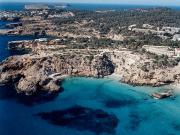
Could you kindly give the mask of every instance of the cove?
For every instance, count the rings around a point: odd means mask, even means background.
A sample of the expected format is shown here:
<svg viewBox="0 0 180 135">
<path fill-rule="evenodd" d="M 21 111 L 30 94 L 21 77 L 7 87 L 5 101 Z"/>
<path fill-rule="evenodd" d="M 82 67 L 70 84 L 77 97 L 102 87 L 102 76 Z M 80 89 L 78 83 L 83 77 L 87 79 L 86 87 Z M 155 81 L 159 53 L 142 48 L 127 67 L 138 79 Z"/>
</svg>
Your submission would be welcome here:
<svg viewBox="0 0 180 135">
<path fill-rule="evenodd" d="M 85 135 L 96 135 L 97 133 L 87 129 L 83 128 L 82 129 L 83 125 L 76 125 L 76 128 L 72 127 L 72 125 L 55 125 L 41 118 L 36 114 L 47 114 L 54 111 L 65 112 L 71 114 L 70 110 L 75 109 L 81 107 L 92 112 L 95 110 L 100 110 L 105 114 L 109 114 L 115 116 L 118 120 L 117 126 L 115 128 L 113 133 L 105 132 L 99 132 L 102 130 L 98 130 L 98 134 L 110 134 L 121 135 L 119 134 L 127 135 L 131 134 L 136 135 L 161 135 L 159 134 L 168 135 L 172 134 L 177 135 L 180 133 L 179 125 L 180 126 L 180 105 L 180 94 L 179 90 L 175 90 L 176 97 L 173 99 L 169 98 L 161 100 L 156 100 L 149 97 L 148 95 L 154 91 L 160 91 L 164 89 L 163 87 L 156 88 L 148 87 L 133 87 L 129 85 L 120 83 L 120 82 L 110 79 L 98 79 L 78 77 L 72 77 L 64 80 L 62 84 L 64 91 L 57 96 L 54 100 L 31 106 L 28 106 L 18 101 L 13 98 L 0 98 L 0 132 L 4 135 L 12 134 L 16 135 L 21 134 L 33 135 L 31 134 L 46 135 L 52 134 L 55 135 Z"/>
</svg>

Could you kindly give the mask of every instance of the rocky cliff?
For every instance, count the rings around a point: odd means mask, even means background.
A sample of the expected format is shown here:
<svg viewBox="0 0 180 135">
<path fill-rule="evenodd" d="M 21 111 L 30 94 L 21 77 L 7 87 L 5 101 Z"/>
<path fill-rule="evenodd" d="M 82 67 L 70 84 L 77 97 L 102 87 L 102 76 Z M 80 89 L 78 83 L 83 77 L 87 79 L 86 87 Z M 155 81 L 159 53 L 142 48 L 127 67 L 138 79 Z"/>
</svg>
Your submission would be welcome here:
<svg viewBox="0 0 180 135">
<path fill-rule="evenodd" d="M 4 61 L 0 64 L 0 83 L 3 84 L 10 84 L 8 83 L 14 84 L 18 92 L 23 93 L 27 95 L 33 94 L 39 90 L 48 91 L 48 92 L 57 91 L 60 89 L 59 79 L 49 77 L 53 74 L 57 74 L 58 72 L 58 76 L 65 75 L 85 76 L 102 77 L 113 73 L 115 68 L 113 64 L 106 55 L 100 56 L 98 56 L 92 59 L 88 59 L 90 58 L 86 56 L 75 55 L 77 54 L 61 55 L 59 54 L 42 56 L 38 55 L 26 54 L 28 55 L 18 56 L 14 56 L 10 57 Z"/>
<path fill-rule="evenodd" d="M 156 67 L 153 61 L 154 59 L 149 58 L 145 55 L 146 54 L 142 55 L 138 53 L 135 53 L 131 51 L 120 51 L 118 52 L 113 53 L 115 54 L 111 54 L 111 58 L 116 67 L 115 72 L 115 73 L 120 75 L 123 76 L 119 79 L 123 82 L 128 83 L 134 85 L 142 85 L 159 86 L 174 83 L 180 83 L 180 64 L 177 65 L 173 67 Z"/>
<path fill-rule="evenodd" d="M 25 49 L 32 50 L 27 54 L 19 56 L 13 56 L 8 58 L 0 64 L 0 84 L 14 84 L 18 92 L 23 93 L 30 95 L 39 91 L 45 91 L 50 92 L 55 91 L 59 91 L 60 87 L 59 81 L 60 82 L 64 76 L 80 76 L 103 77 L 115 73 L 121 76 L 120 81 L 123 82 L 135 85 L 144 85 L 157 86 L 164 85 L 172 83 L 180 84 L 180 64 L 176 66 L 172 67 L 158 67 L 154 65 L 152 58 L 148 58 L 144 53 L 143 55 L 131 51 L 126 49 L 113 50 L 105 49 L 70 49 L 64 48 L 60 45 L 54 45 L 30 42 L 25 41 L 23 42 L 16 42 L 9 45 L 9 49 L 14 50 Z"/>
</svg>

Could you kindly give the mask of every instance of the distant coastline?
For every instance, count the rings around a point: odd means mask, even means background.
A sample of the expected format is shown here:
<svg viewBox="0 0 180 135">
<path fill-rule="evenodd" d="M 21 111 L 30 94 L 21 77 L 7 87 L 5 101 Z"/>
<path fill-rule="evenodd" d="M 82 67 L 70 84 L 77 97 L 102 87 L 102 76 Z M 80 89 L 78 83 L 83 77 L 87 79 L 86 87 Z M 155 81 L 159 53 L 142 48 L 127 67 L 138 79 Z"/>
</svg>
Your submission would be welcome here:
<svg viewBox="0 0 180 135">
<path fill-rule="evenodd" d="M 163 7 L 163 8 L 165 7 L 170 8 L 176 10 L 180 10 L 180 6 L 162 6 L 146 5 L 135 5 L 121 4 L 123 5 L 119 4 L 91 4 L 69 3 L 59 3 L 59 5 L 66 4 L 67 6 L 68 4 L 67 9 L 71 9 L 86 10 L 125 10 L 129 9 L 146 8 L 150 8 Z M 13 2 L 0 2 L 0 10 L 16 10 L 21 11 L 19 10 L 24 10 L 25 5 L 30 4 L 35 4 L 37 3 L 32 3 L 28 2 L 24 3 L 16 2 L 17 3 Z M 39 3 L 42 4 L 46 4 L 50 6 L 55 6 L 58 4 L 56 3 Z"/>
</svg>

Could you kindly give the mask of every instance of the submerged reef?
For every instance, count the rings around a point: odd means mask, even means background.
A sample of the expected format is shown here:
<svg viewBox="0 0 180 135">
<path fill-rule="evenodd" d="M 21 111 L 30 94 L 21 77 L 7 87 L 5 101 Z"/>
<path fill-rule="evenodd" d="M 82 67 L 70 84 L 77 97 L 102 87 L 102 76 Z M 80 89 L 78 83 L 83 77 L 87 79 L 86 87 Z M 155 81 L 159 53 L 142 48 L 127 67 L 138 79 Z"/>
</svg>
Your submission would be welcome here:
<svg viewBox="0 0 180 135">
<path fill-rule="evenodd" d="M 74 107 L 64 110 L 57 110 L 50 112 L 43 112 L 36 115 L 40 116 L 43 119 L 47 121 L 52 124 L 60 126 L 68 127 L 73 128 L 79 130 L 86 130 L 94 132 L 97 134 L 104 133 L 114 133 L 119 121 L 117 117 L 113 114 L 109 114 L 106 112 L 100 109 L 96 110 L 89 108 L 78 106 L 74 106 Z"/>
</svg>

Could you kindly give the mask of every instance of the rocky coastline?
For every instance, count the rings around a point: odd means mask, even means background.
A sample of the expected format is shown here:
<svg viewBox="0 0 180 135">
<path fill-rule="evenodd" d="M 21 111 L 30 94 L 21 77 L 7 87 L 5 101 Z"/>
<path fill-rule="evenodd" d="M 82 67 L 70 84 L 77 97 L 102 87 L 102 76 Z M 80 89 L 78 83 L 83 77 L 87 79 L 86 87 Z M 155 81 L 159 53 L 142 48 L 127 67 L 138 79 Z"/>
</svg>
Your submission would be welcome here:
<svg viewBox="0 0 180 135">
<path fill-rule="evenodd" d="M 31 54 L 27 54 L 20 56 L 12 56 L 3 61 L 0 65 L 0 83 L 2 84 L 6 84 L 13 83 L 18 93 L 25 93 L 26 95 L 30 95 L 37 92 L 39 90 L 50 92 L 55 92 L 59 90 L 60 88 L 60 83 L 59 83 L 62 79 L 63 78 L 58 78 L 64 75 L 75 76 L 88 76 L 97 77 L 97 78 L 112 74 L 114 71 L 114 66 L 113 64 L 106 55 L 100 56 L 98 56 L 93 59 L 88 59 L 88 56 L 84 57 L 79 56 L 75 54 L 64 55 L 62 54 L 51 54 L 49 55 L 37 54 L 29 53 Z M 59 74 L 52 77 L 53 74 L 57 74 L 58 73 Z"/>
<path fill-rule="evenodd" d="M 110 75 L 114 73 L 120 75 L 121 75 L 120 81 L 126 83 L 131 84 L 135 86 L 140 85 L 158 86 L 170 84 L 178 84 L 180 81 L 180 70 L 179 72 L 180 64 L 172 68 L 167 68 L 165 69 L 160 67 L 153 69 L 153 64 L 151 59 L 148 59 L 144 54 L 143 56 L 139 54 L 126 49 L 111 50 L 105 49 L 93 50 L 95 49 L 63 49 L 58 48 L 59 46 L 47 44 L 39 42 L 31 41 L 20 41 L 18 42 L 9 42 L 9 50 L 30 50 L 28 54 L 26 54 L 19 56 L 11 56 L 2 62 L 0 64 L 0 84 L 14 84 L 15 87 L 18 93 L 23 93 L 27 95 L 32 95 L 40 91 L 45 91 L 50 93 L 59 91 L 61 87 L 60 83 L 65 77 L 70 76 L 83 76 L 101 78 Z M 140 67 L 149 61 L 151 66 L 147 71 L 143 71 Z M 92 55 L 91 53 L 95 53 Z"/>
<path fill-rule="evenodd" d="M 109 32 L 101 32 L 106 28 L 101 29 L 93 26 L 98 22 L 98 19 L 91 20 L 93 17 L 78 19 L 81 15 L 82 10 L 78 12 L 51 10 L 43 10 L 27 11 L 23 12 L 3 12 L 2 16 L 7 14 L 11 17 L 12 15 L 19 18 L 18 23 L 11 23 L 6 26 L 12 29 L 0 29 L 0 35 L 19 35 L 50 36 L 54 38 L 43 38 L 34 40 L 18 41 L 9 42 L 8 47 L 9 51 L 24 51 L 28 53 L 20 56 L 11 56 L 0 63 L 0 84 L 13 84 L 15 87 L 18 93 L 23 93 L 27 95 L 33 95 L 39 91 L 52 92 L 57 92 L 61 88 L 60 83 L 63 78 L 70 76 L 83 76 L 100 78 L 106 76 L 114 74 L 121 76 L 118 80 L 135 86 L 142 86 L 147 85 L 156 87 L 157 86 L 172 84 L 180 84 L 180 64 L 176 62 L 173 66 L 160 66 L 155 63 L 155 58 L 149 57 L 146 53 L 138 52 L 140 49 L 133 50 L 132 48 L 138 46 L 126 46 L 124 40 L 130 42 L 132 37 L 136 37 L 128 30 L 126 30 L 127 26 L 118 28 L 127 32 L 132 36 L 123 36 L 123 34 L 117 34 L 114 29 L 110 29 Z M 133 43 L 134 44 L 141 39 L 132 39 Z M 98 13 L 99 16 L 107 13 Z M 175 58 L 170 58 L 170 60 L 175 61 Z M 167 58 L 165 62 L 168 62 L 169 58 Z M 74 22 L 70 20 L 74 18 Z M 61 23 L 60 20 L 64 20 Z M 160 62 L 164 64 L 164 61 Z"/>
</svg>

